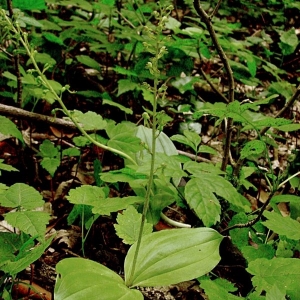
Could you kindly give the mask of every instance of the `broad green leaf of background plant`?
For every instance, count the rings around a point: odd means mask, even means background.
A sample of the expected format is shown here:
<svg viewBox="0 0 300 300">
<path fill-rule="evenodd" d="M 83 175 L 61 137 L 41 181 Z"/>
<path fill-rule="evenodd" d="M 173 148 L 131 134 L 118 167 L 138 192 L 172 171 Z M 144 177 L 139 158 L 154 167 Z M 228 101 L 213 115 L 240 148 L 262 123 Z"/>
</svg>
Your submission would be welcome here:
<svg viewBox="0 0 300 300">
<path fill-rule="evenodd" d="M 44 204 L 44 202 L 40 193 L 30 186 L 22 183 L 16 183 L 10 187 L 4 192 L 0 194 L 0 202 L 1 206 L 13 208 L 22 207 L 25 209 L 29 210 L 34 209 L 38 207 L 42 207 Z"/>
<path fill-rule="evenodd" d="M 297 34 L 296 36 L 295 28 L 291 28 L 290 30 L 283 33 L 280 37 L 281 42 L 279 44 L 280 47 L 284 56 L 292 54 L 294 52 L 298 45 L 299 44 Z"/>
<path fill-rule="evenodd" d="M 258 245 L 254 247 L 252 246 L 248 246 L 240 247 L 242 253 L 244 257 L 248 262 L 248 263 L 255 260 L 259 257 L 260 258 L 272 259 L 275 255 L 275 250 L 273 246 L 269 244 L 258 244 Z M 249 232 L 247 232 L 247 233 L 249 237 Z"/>
<path fill-rule="evenodd" d="M 280 235 L 285 235 L 287 238 L 295 240 L 300 240 L 300 224 L 298 221 L 294 220 L 288 216 L 284 217 L 278 213 L 274 212 L 265 211 L 263 214 L 267 219 L 264 223 L 263 221 L 262 224 L 271 230 Z"/>
<path fill-rule="evenodd" d="M 15 275 L 23 270 L 32 263 L 34 262 L 42 256 L 44 252 L 50 245 L 52 241 L 53 237 L 52 237 L 45 241 L 43 242 L 37 246 L 32 249 L 28 249 L 26 255 L 19 259 L 18 260 L 9 262 L 2 266 L 1 269 L 5 272 L 11 275 Z"/>
<path fill-rule="evenodd" d="M 126 93 L 126 92 L 135 90 L 135 89 L 140 86 L 136 83 L 130 80 L 126 79 L 122 79 L 118 80 L 118 92 L 117 97 L 118 97 L 122 94 Z"/>
<path fill-rule="evenodd" d="M 290 298 L 292 300 L 298 300 L 300 293 L 300 260 L 295 258 L 273 258 L 272 260 L 268 260 L 264 258 L 259 258 L 249 263 L 247 270 L 250 274 L 254 275 L 252 282 L 258 292 L 266 291 L 268 293 L 272 288 L 275 284 L 280 290 L 286 291 L 286 293 Z"/>
<path fill-rule="evenodd" d="M 141 165 L 145 159 L 149 159 L 151 151 L 152 151 L 152 129 L 146 127 L 142 125 L 140 125 L 137 130 L 136 135 L 144 144 L 145 149 L 140 151 L 136 154 L 136 158 L 137 162 Z M 160 132 L 157 138 L 156 139 L 156 152 L 159 153 L 163 153 L 167 155 L 167 156 L 178 155 L 177 149 L 176 148 L 173 143 L 170 139 L 164 132 Z"/>
<path fill-rule="evenodd" d="M 13 6 L 14 8 L 18 8 L 22 10 L 42 10 L 47 8 L 44 0 L 13 0 Z"/>
<path fill-rule="evenodd" d="M 115 224 L 114 226 L 116 230 L 117 235 L 123 240 L 123 243 L 128 244 L 132 244 L 136 242 L 138 238 L 141 222 L 142 214 L 138 213 L 136 209 L 131 205 L 125 210 L 121 213 L 118 214 L 117 221 L 118 224 Z M 153 228 L 152 224 L 146 222 L 143 229 L 143 235 L 144 235 L 152 233 Z"/>
<path fill-rule="evenodd" d="M 53 144 L 50 140 L 46 139 L 46 141 L 45 139 L 41 145 L 40 144 L 39 151 L 40 149 L 39 155 L 41 155 L 43 157 L 49 157 L 53 158 L 58 156 L 59 152 L 59 149 L 53 145 Z"/>
<path fill-rule="evenodd" d="M 22 241 L 21 235 L 15 234 L 16 233 L 4 232 L 0 232 L 0 246 L 1 244 L 0 251 L 0 269 L 3 264 L 8 261 L 13 261 L 15 258 L 15 254 L 21 247 L 23 242 Z"/>
<path fill-rule="evenodd" d="M 99 296 L 103 300 L 143 300 L 143 296 L 140 291 L 131 289 L 125 286 L 123 279 L 113 271 L 102 265 L 93 261 L 81 258 L 68 258 L 63 260 L 62 260 L 56 265 L 56 269 L 58 276 L 55 286 L 54 295 L 55 300 L 77 300 L 81 299 L 98 300 Z"/>
<path fill-rule="evenodd" d="M 1 175 L 1 170 L 8 171 L 8 172 L 13 171 L 19 171 L 19 170 L 15 168 L 10 165 L 3 163 L 4 159 L 0 159 L 0 177 Z"/>
<path fill-rule="evenodd" d="M 116 107 L 123 111 L 127 114 L 128 114 L 132 115 L 133 113 L 132 109 L 126 107 L 118 103 L 108 99 L 103 99 L 102 102 L 103 105 L 107 104 L 108 105 Z"/>
<path fill-rule="evenodd" d="M 79 62 L 83 64 L 100 72 L 102 72 L 101 67 L 98 62 L 89 56 L 85 55 L 77 55 L 76 58 Z"/>
<path fill-rule="evenodd" d="M 241 159 L 247 158 L 248 159 L 256 159 L 263 155 L 267 148 L 266 149 L 266 145 L 263 141 L 259 140 L 254 140 L 247 142 L 240 152 L 240 155 Z"/>
<path fill-rule="evenodd" d="M 78 187 L 75 189 L 71 189 L 67 197 L 68 201 L 74 204 L 88 205 L 92 206 L 96 205 L 99 200 L 100 202 L 100 199 L 105 199 L 106 197 L 105 192 L 103 187 L 92 186 L 88 185 L 85 185 Z"/>
<path fill-rule="evenodd" d="M 229 293 L 231 292 L 235 292 L 237 289 L 233 284 L 226 280 L 221 278 L 219 278 L 215 280 L 205 279 L 203 280 L 202 281 L 200 277 L 200 286 L 203 290 L 204 288 L 205 294 L 210 298 L 208 299 L 217 300 L 237 300 L 244 299 L 246 298 L 236 296 L 232 294 Z"/>
<path fill-rule="evenodd" d="M 175 141 L 181 143 L 190 147 L 194 150 L 195 153 L 197 153 L 197 148 L 201 141 L 201 140 L 200 136 L 196 133 L 191 131 L 185 130 L 183 132 L 184 135 L 181 135 L 177 134 L 172 136 L 170 140 Z"/>
<path fill-rule="evenodd" d="M 279 289 L 277 285 L 275 283 L 271 289 L 270 289 L 266 295 L 266 300 L 286 300 L 286 295 L 285 290 L 283 290 Z"/>
<path fill-rule="evenodd" d="M 177 283 L 193 279 L 201 276 L 209 272 L 217 265 L 220 260 L 219 250 L 219 246 L 223 238 L 217 231 L 209 228 L 196 228 L 194 229 L 176 229 L 156 232 L 142 237 L 141 246 L 139 252 L 135 271 L 130 282 L 128 277 L 132 266 L 133 257 L 136 249 L 136 243 L 130 248 L 125 259 L 124 270 L 125 268 L 125 281 L 126 285 L 131 287 L 138 286 L 163 286 Z"/>
<path fill-rule="evenodd" d="M 220 176 L 204 172 L 201 174 L 196 174 L 197 178 L 193 178 L 189 180 L 185 188 L 185 197 L 190 207 L 194 210 L 197 215 L 203 222 L 205 226 L 209 227 L 215 224 L 220 221 L 221 207 L 219 201 L 215 195 L 219 196 L 223 198 L 233 205 L 233 209 L 250 211 L 249 204 L 246 199 L 241 196 L 237 191 L 227 180 Z"/>
<path fill-rule="evenodd" d="M 15 137 L 18 139 L 24 144 L 24 142 L 22 134 L 14 123 L 9 119 L 3 116 L 0 116 L 0 131 L 2 134 L 10 136 Z"/>
<path fill-rule="evenodd" d="M 99 199 L 99 201 L 95 203 L 93 209 L 92 207 L 92 212 L 95 214 L 106 215 L 110 215 L 111 212 L 116 212 L 125 209 L 130 205 L 135 204 L 139 204 L 143 203 L 145 199 L 141 197 L 135 196 L 130 196 L 128 197 L 120 198 L 116 197 L 112 198 Z"/>
<path fill-rule="evenodd" d="M 39 240 L 43 240 L 44 238 L 46 227 L 49 221 L 50 217 L 48 213 L 40 211 L 21 211 L 17 212 L 10 212 L 6 214 L 5 215 L 5 220 L 11 225 L 32 236 L 37 236 L 38 241 Z"/>
<path fill-rule="evenodd" d="M 128 154 L 129 155 L 131 155 L 137 152 L 141 149 L 140 140 L 140 139 L 136 137 L 135 133 L 136 131 L 136 127 L 129 124 L 123 123 L 121 123 L 116 125 L 110 126 L 108 126 L 107 131 L 108 136 L 109 136 L 108 146 L 122 151 Z"/>
<path fill-rule="evenodd" d="M 41 162 L 41 166 L 46 170 L 48 171 L 51 177 L 54 177 L 54 175 L 56 171 L 60 164 L 60 160 L 58 158 L 44 157 Z"/>
<path fill-rule="evenodd" d="M 101 115 L 94 113 L 96 112 L 89 111 L 85 113 L 80 112 L 82 111 L 75 110 L 71 112 L 76 120 L 81 124 L 84 130 L 92 130 L 96 131 L 97 130 L 101 130 L 105 128 L 107 124 L 108 123 L 104 120 L 103 119 Z"/>
</svg>

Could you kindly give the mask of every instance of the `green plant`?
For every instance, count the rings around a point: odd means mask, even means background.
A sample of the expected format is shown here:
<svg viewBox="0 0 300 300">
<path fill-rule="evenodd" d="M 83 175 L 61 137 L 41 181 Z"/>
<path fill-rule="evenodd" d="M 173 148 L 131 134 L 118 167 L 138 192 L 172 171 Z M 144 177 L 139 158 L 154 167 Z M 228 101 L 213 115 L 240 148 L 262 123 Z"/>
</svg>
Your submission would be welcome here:
<svg viewBox="0 0 300 300">
<path fill-rule="evenodd" d="M 223 237 L 217 230 L 224 234 L 228 233 L 247 261 L 247 272 L 253 275 L 252 283 L 256 290 L 247 295 L 247 299 L 280 299 L 287 296 L 297 300 L 299 271 L 298 261 L 291 256 L 299 249 L 298 196 L 274 195 L 282 192 L 283 186 L 297 177 L 298 171 L 291 168 L 286 172 L 274 172 L 269 156 L 270 149 L 277 147 L 280 132 L 290 132 L 299 129 L 299 125 L 282 117 L 284 113 L 297 100 L 300 90 L 285 80 L 286 72 L 282 67 L 283 60 L 295 51 L 297 44 L 295 30 L 277 27 L 279 39 L 264 31 L 244 39 L 236 39 L 245 25 L 222 18 L 235 10 L 240 14 L 245 6 L 243 1 L 240 7 L 221 6 L 220 0 L 214 8 L 207 3 L 184 1 L 194 14 L 180 21 L 170 16 L 169 1 L 164 1 L 158 6 L 151 2 L 146 4 L 126 2 L 123 8 L 115 7 L 115 2 L 61 1 L 63 7 L 71 5 L 77 15 L 72 21 L 65 21 L 49 10 L 50 21 L 27 18 L 20 12 L 16 16 L 16 24 L 2 12 L 1 21 L 7 38 L 12 40 L 23 56 L 24 49 L 29 57 L 27 64 L 34 67 L 28 71 L 21 68 L 19 77 L 7 70 L 2 75 L 11 92 L 0 94 L 5 97 L 20 98 L 20 80 L 23 87 L 21 106 L 25 107 L 31 103 L 33 107 L 43 99 L 51 104 L 58 103 L 69 120 L 73 122 L 82 134 L 72 140 L 78 148 L 95 145 L 122 157 L 124 165 L 118 170 L 96 173 L 102 180 L 97 186 L 83 186 L 70 190 L 67 199 L 75 205 L 68 219 L 70 225 L 80 215 L 82 234 L 82 252 L 85 257 L 84 246 L 87 235 L 97 217 L 120 211 L 115 228 L 120 238 L 131 246 L 124 263 L 125 280 L 104 266 L 88 260 L 74 258 L 63 260 L 57 265 L 58 276 L 55 291 L 55 299 L 94 298 L 101 290 L 103 299 L 141 299 L 143 294 L 133 288 L 139 286 L 167 285 L 198 277 L 200 285 L 210 298 L 238 299 L 236 288 L 227 281 L 207 275 L 220 260 L 218 250 Z M 97 80 L 89 80 L 93 87 L 76 93 L 92 102 L 101 96 L 103 104 L 129 115 L 133 115 L 133 108 L 126 108 L 126 101 L 131 98 L 143 103 L 142 125 L 105 118 L 93 112 L 69 111 L 66 107 L 67 91 L 72 92 L 63 75 L 60 82 L 48 79 L 50 74 L 55 74 L 55 64 L 60 55 L 43 53 L 47 42 L 54 43 L 68 53 L 63 60 L 65 69 L 80 65 L 93 69 Z M 170 100 L 175 90 L 179 92 L 179 100 L 188 102 L 188 112 L 196 124 L 204 116 L 224 133 L 222 159 L 215 164 L 205 162 L 197 163 L 199 154 L 215 155 L 217 151 L 203 142 L 199 128 L 185 127 L 182 134 L 175 134 L 170 138 L 162 131 L 172 120 L 162 109 L 178 106 Z M 152 227 L 160 219 L 163 209 L 174 202 L 191 210 L 198 217 L 198 225 L 216 228 L 177 229 L 152 233 Z M 72 56 L 73 45 L 69 38 L 76 43 L 87 42 L 93 51 L 107 51 L 115 60 L 118 54 L 127 63 L 112 69 L 119 76 L 112 92 L 103 87 L 103 70 L 109 66 L 100 65 L 94 52 Z M 251 210 L 249 203 L 242 194 L 256 189 L 248 177 L 258 175 L 265 180 L 271 193 L 260 209 Z M 40 145 L 41 164 L 53 177 L 60 162 L 59 149 L 47 140 Z M 228 93 L 221 94 L 217 81 L 206 74 L 202 67 L 214 68 L 213 59 L 219 60 L 208 37 L 211 37 L 223 64 L 228 82 Z M 107 185 L 127 182 L 134 195 L 109 198 Z M 286 105 L 273 118 L 260 112 L 260 106 L 270 106 L 281 93 Z M 23 141 L 22 135 L 11 121 L 1 116 L 0 131 Z M 275 9 L 279 5 L 296 8 L 292 3 L 277 1 L 268 12 L 261 10 L 267 16 L 276 16 L 273 26 L 283 23 L 283 14 Z M 172 140 L 193 150 L 195 161 L 179 156 Z M 243 93 L 254 102 L 242 102 L 234 81 L 252 86 L 251 91 Z M 8 217 L 14 227 L 20 227 L 29 237 L 25 240 L 25 248 L 43 235 L 42 231 L 36 236 Z M 215 94 L 213 101 L 202 101 L 197 89 L 209 86 Z M 262 93 L 254 93 L 255 87 L 260 85 L 260 71 L 270 76 L 271 84 L 265 82 Z M 283 218 L 276 203 L 290 204 L 290 216 Z M 26 260 L 15 270 L 5 269 L 6 273 L 14 276 L 38 255 Z M 38 27 L 43 23 L 44 31 L 34 30 L 27 35 L 19 27 L 27 25 Z M 32 225 L 40 223 L 25 211 Z M 194 61 L 202 78 L 194 76 Z M 172 33 L 172 39 L 165 36 L 164 29 Z M 178 186 L 182 177 L 188 182 L 183 186 Z M 26 195 L 25 185 L 21 185 L 20 193 Z M 0 197 L 1 206 L 7 206 L 6 200 Z M 259 168 L 258 162 L 264 162 L 264 172 Z M 40 255 L 48 243 L 36 251 Z M 31 45 L 38 48 L 41 53 L 32 51 Z M 258 14 L 255 10 L 250 18 L 256 18 Z M 20 238 L 8 232 L 9 238 Z M 200 22 L 195 16 L 195 10 L 201 18 Z M 116 42 L 109 41 L 114 33 Z M 24 216 L 23 207 L 17 213 Z M 202 7 L 211 12 L 209 17 Z M 257 1 L 251 1 L 251 5 L 258 5 Z M 291 267 L 293 278 L 288 274 Z M 37 4 L 30 8 L 38 9 Z M 15 6 L 21 5 L 17 0 Z"/>
</svg>

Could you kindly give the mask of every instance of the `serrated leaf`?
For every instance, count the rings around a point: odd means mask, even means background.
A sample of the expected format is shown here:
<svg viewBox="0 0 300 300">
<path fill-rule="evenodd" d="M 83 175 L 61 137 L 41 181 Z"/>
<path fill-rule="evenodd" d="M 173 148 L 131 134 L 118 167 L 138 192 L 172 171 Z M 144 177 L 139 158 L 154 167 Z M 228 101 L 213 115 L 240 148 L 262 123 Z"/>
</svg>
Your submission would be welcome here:
<svg viewBox="0 0 300 300">
<path fill-rule="evenodd" d="M 96 131 L 97 130 L 101 130 L 105 128 L 107 124 L 108 123 L 104 120 L 103 119 L 101 115 L 94 113 L 96 112 L 89 111 L 85 113 L 80 112 L 82 111 L 74 110 L 72 113 L 79 123 L 83 125 L 82 127 L 86 130 L 92 130 Z"/>
<path fill-rule="evenodd" d="M 55 300 L 70 300 L 87 299 L 94 300 L 99 299 L 99 295 L 101 295 L 101 300 L 112 300 L 116 299 L 121 300 L 143 300 L 143 296 L 141 292 L 127 287 L 121 277 L 111 270 L 104 266 L 93 261 L 81 258 L 68 258 L 60 261 L 56 266 L 56 270 L 58 274 L 57 280 L 55 285 L 54 296 Z"/>
<path fill-rule="evenodd" d="M 142 214 L 138 213 L 136 209 L 131 205 L 125 210 L 121 213 L 118 214 L 117 221 L 118 224 L 115 224 L 114 226 L 116 230 L 117 235 L 122 239 L 125 244 L 130 244 L 130 245 L 136 242 L 138 238 L 141 224 Z M 153 228 L 151 224 L 145 222 L 143 230 L 143 235 L 144 235 L 152 233 Z"/>
<path fill-rule="evenodd" d="M 203 222 L 208 227 L 213 225 L 220 220 L 221 207 L 219 202 L 215 195 L 217 195 L 223 198 L 236 207 L 245 210 L 249 211 L 249 205 L 247 201 L 241 196 L 231 184 L 222 177 L 214 174 L 207 173 L 203 173 L 202 178 L 192 178 L 187 184 L 185 188 L 185 197 L 190 207 L 195 211 L 197 215 Z"/>
<path fill-rule="evenodd" d="M 18 228 L 22 231 L 32 236 L 32 237 L 37 236 L 39 240 L 43 240 L 44 238 L 46 227 L 49 221 L 50 217 L 48 213 L 39 211 L 20 211 L 18 212 L 10 212 L 5 215 L 5 219 L 8 223 L 14 227 Z"/>
<path fill-rule="evenodd" d="M 75 189 L 71 189 L 67 197 L 66 197 L 70 202 L 74 204 L 78 204 L 94 206 L 101 199 L 105 199 L 105 192 L 103 187 L 91 186 L 87 185 L 83 185 L 83 186 L 78 187 Z"/>
<path fill-rule="evenodd" d="M 256 158 L 262 155 L 263 155 L 267 148 L 265 142 L 264 142 L 260 140 L 254 140 L 247 142 L 240 152 L 240 155 L 241 159 L 252 157 L 254 157 Z"/>
<path fill-rule="evenodd" d="M 161 286 L 173 284 L 193 279 L 201 276 L 212 270 L 220 260 L 219 250 L 219 246 L 223 238 L 219 233 L 212 229 L 208 228 L 183 229 L 185 228 L 155 232 L 143 237 L 141 242 L 135 270 L 131 278 L 128 278 L 131 268 L 136 247 L 136 243 L 130 248 L 125 259 L 124 270 L 125 268 L 125 282 L 128 287 L 140 286 Z"/>
<path fill-rule="evenodd" d="M 264 215 L 267 219 L 269 219 L 264 222 L 262 222 L 262 224 L 271 230 L 280 235 L 285 235 L 287 238 L 295 240 L 300 240 L 300 224 L 298 221 L 294 220 L 288 216 L 286 217 L 285 217 L 275 212 L 264 211 Z"/>
<path fill-rule="evenodd" d="M 79 62 L 83 64 L 100 72 L 102 72 L 101 67 L 97 61 L 86 55 L 77 55 L 76 57 Z"/>
<path fill-rule="evenodd" d="M 122 94 L 126 93 L 126 92 L 135 90 L 138 86 L 138 84 L 130 80 L 126 79 L 121 79 L 119 80 L 118 81 L 118 92 L 117 97 L 121 95 Z"/>
<path fill-rule="evenodd" d="M 273 258 L 272 260 L 268 260 L 263 258 L 259 258 L 249 263 L 247 270 L 250 274 L 254 275 L 252 282 L 258 292 L 265 291 L 268 293 L 272 288 L 275 284 L 281 290 L 286 290 L 286 294 L 290 297 L 291 300 L 298 300 L 300 293 L 300 260 L 293 258 Z"/>
<path fill-rule="evenodd" d="M 101 199 L 96 203 L 95 203 L 93 208 L 92 210 L 94 214 L 106 215 L 110 215 L 112 212 L 116 212 L 125 209 L 130 205 L 135 203 L 139 203 L 139 204 L 144 202 L 144 198 L 136 196 L 131 196 L 127 197 L 120 198 L 116 197 L 112 198 Z"/>
<path fill-rule="evenodd" d="M 55 147 L 51 141 L 47 139 L 46 140 L 45 139 L 41 145 L 40 144 L 39 150 L 40 150 L 39 154 L 43 157 L 47 157 L 54 158 L 58 156 L 59 155 L 59 151 L 57 147 Z"/>
<path fill-rule="evenodd" d="M 218 200 L 214 194 L 210 186 L 206 186 L 204 182 L 197 178 L 192 178 L 187 184 L 185 188 L 185 195 L 187 202 L 204 224 L 204 225 L 209 227 L 217 223 L 220 219 L 221 210 L 221 206 Z"/>
<path fill-rule="evenodd" d="M 63 150 L 62 154 L 63 156 L 67 156 L 71 157 L 80 156 L 80 150 L 78 148 L 72 147 L 71 148 L 65 149 Z"/>
<path fill-rule="evenodd" d="M 141 148 L 140 141 L 140 139 L 135 136 L 136 128 L 129 125 L 125 123 L 120 123 L 115 126 L 107 128 L 107 133 L 110 139 L 108 142 L 108 146 L 118 149 L 130 155 L 130 154 L 138 152 Z"/>
<path fill-rule="evenodd" d="M 40 193 L 30 186 L 22 183 L 17 183 L 9 187 L 5 192 L 1 193 L 0 194 L 0 204 L 5 207 L 12 207 L 10 208 L 22 207 L 29 210 L 39 207 L 43 206 L 44 202 Z"/>
<path fill-rule="evenodd" d="M 49 172 L 50 176 L 53 177 L 56 171 L 60 164 L 60 160 L 58 158 L 48 157 L 44 157 L 41 162 L 41 166 L 48 172 Z"/>
<path fill-rule="evenodd" d="M 255 260 L 259 257 L 260 258 L 272 259 L 275 255 L 275 250 L 273 246 L 269 244 L 260 244 L 256 246 L 258 247 L 248 246 L 241 247 L 241 251 L 243 255 L 248 262 Z M 249 234 L 249 232 L 246 233 Z"/>
<path fill-rule="evenodd" d="M 23 270 L 29 265 L 41 257 L 44 252 L 46 248 L 48 248 L 51 243 L 53 238 L 49 238 L 48 240 L 43 242 L 34 248 L 28 250 L 25 256 L 21 258 L 16 261 L 10 262 L 1 267 L 2 270 L 7 273 L 13 276 L 17 274 Z"/>
<path fill-rule="evenodd" d="M 200 286 L 203 290 L 204 288 L 205 294 L 210 298 L 208 299 L 219 300 L 225 300 L 223 299 L 230 300 L 234 300 L 245 299 L 234 295 L 228 292 L 232 292 L 236 291 L 236 288 L 229 282 L 225 280 L 220 278 L 221 279 L 211 280 L 207 279 L 203 280 L 200 281 Z"/>
<path fill-rule="evenodd" d="M 132 116 L 133 112 L 132 109 L 127 108 L 124 106 L 111 100 L 105 99 L 104 98 L 102 102 L 103 106 L 105 104 L 112 106 L 117 107 L 121 110 L 128 114 L 131 114 Z"/>
<path fill-rule="evenodd" d="M 16 125 L 9 119 L 3 116 L 0 116 L 0 131 L 2 134 L 12 136 L 17 138 L 18 139 L 24 144 L 24 142 L 22 134 L 18 129 Z"/>
</svg>

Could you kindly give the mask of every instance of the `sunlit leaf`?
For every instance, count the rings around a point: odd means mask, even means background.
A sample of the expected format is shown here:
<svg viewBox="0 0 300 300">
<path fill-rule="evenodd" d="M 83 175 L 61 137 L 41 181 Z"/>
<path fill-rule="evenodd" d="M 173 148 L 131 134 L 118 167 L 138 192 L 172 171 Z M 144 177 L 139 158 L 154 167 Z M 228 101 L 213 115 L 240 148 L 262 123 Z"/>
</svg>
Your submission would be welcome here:
<svg viewBox="0 0 300 300">
<path fill-rule="evenodd" d="M 127 254 L 124 267 L 125 271 L 125 281 L 127 286 L 161 286 L 173 284 L 193 279 L 201 276 L 212 270 L 216 266 L 220 259 L 219 250 L 219 246 L 223 238 L 219 233 L 212 229 L 208 228 L 185 229 L 183 228 L 156 232 L 143 236 L 140 248 L 135 270 L 132 277 L 129 278 L 136 246 L 136 243 L 132 245 Z"/>
<path fill-rule="evenodd" d="M 101 300 L 113 300 L 117 299 L 122 300 L 143 300 L 143 296 L 140 291 L 128 288 L 121 277 L 107 267 L 93 261 L 81 258 L 69 258 L 62 260 L 56 265 L 56 269 L 58 276 L 55 286 L 54 297 L 57 300 L 73 300 L 86 299 L 95 300 L 99 299 L 99 295 L 101 295 Z"/>
<path fill-rule="evenodd" d="M 263 291 L 270 292 L 275 284 L 280 290 L 285 291 L 291 300 L 298 300 L 300 293 L 300 260 L 295 258 L 273 258 L 272 260 L 268 260 L 264 258 L 259 258 L 249 263 L 247 270 L 250 274 L 254 275 L 252 282 L 257 291 L 259 292 Z"/>
</svg>

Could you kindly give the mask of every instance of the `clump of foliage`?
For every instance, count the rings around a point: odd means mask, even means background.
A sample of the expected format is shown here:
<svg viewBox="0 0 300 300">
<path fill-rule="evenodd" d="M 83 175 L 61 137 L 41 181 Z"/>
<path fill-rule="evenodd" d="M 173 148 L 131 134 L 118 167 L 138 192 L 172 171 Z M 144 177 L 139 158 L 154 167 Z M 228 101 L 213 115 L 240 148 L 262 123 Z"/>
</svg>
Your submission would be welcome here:
<svg viewBox="0 0 300 300">
<path fill-rule="evenodd" d="M 78 157 L 85 147 L 97 147 L 123 161 L 119 170 L 102 171 L 100 160 L 95 160 L 95 185 L 84 185 L 70 189 L 66 198 L 74 206 L 68 220 L 70 224 L 80 217 L 83 255 L 87 236 L 95 221 L 101 216 L 117 213 L 115 228 L 117 234 L 129 247 L 124 264 L 124 279 L 105 266 L 91 260 L 82 258 L 68 258 L 60 261 L 55 268 L 58 274 L 54 294 L 54 299 L 93 299 L 99 295 L 104 299 L 144 299 L 137 287 L 170 285 L 196 278 L 209 299 L 297 299 L 299 294 L 300 264 L 295 255 L 300 249 L 299 196 L 287 193 L 287 186 L 298 189 L 297 152 L 284 168 L 274 169 L 269 153 L 278 147 L 283 132 L 293 133 L 300 129 L 299 124 L 284 116 L 299 98 L 300 88 L 284 67 L 285 60 L 296 51 L 299 43 L 295 28 L 286 21 L 286 14 L 300 9 L 299 5 L 292 1 L 272 2 L 268 10 L 257 1 L 244 2 L 220 1 L 216 3 L 184 1 L 177 5 L 171 1 L 150 2 L 134 1 L 28 1 L 16 1 L 8 1 L 6 10 L 2 9 L 0 17 L 1 31 L 2 84 L 7 87 L 0 96 L 24 109 L 33 109 L 46 102 L 57 116 L 63 116 L 74 124 L 80 134 L 73 138 L 74 148 L 61 149 L 46 138 L 37 151 L 41 166 L 54 178 L 63 157 Z M 52 241 L 53 237 L 45 238 L 46 226 L 50 219 L 49 214 L 40 208 L 44 203 L 39 192 L 27 184 L 16 183 L 12 186 L 0 185 L 0 206 L 9 209 L 4 218 L 15 232 L 0 232 L 0 262 L 2 294 L 3 299 L 11 299 L 11 290 L 18 273 L 39 258 Z M 234 284 L 225 279 L 218 278 L 211 272 L 220 262 L 219 248 L 222 241 L 229 238 L 246 262 L 246 270 L 251 278 L 253 289 L 242 296 Z M 171 220 L 164 214 L 164 209 L 174 203 L 192 212 L 197 219 L 193 227 Z M 244 195 L 249 191 L 256 192 L 258 188 L 251 182 L 251 177 L 262 177 L 268 189 L 268 195 L 260 207 L 253 209 Z M 203 140 L 201 126 L 205 118 L 214 129 L 214 133 L 221 132 L 223 136 L 219 152 Z M 18 140 L 25 147 L 29 147 L 21 132 L 9 118 L 0 115 L 0 132 Z M 68 109 L 74 96 L 81 100 L 108 107 L 103 114 Z M 269 29 L 246 28 L 249 19 L 254 21 L 261 15 L 273 21 Z M 110 197 L 110 187 L 125 183 L 131 190 L 125 197 Z M 181 116 L 180 130 L 170 137 L 164 132 L 177 116 Z M 179 228 L 153 232 L 153 227 L 162 218 Z M 282 104 L 274 117 L 264 113 L 262 108 L 272 106 L 277 101 Z M 289 215 L 284 217 L 278 203 L 289 203 Z M 175 144 L 190 152 L 188 156 L 179 155 Z M 17 171 L 1 161 L 0 170 Z M 215 162 L 197 155 L 217 156 L 221 158 Z M 256 9 L 245 17 L 244 10 L 252 6 Z M 140 116 L 138 121 L 133 118 L 136 110 Z M 237 20 L 231 19 L 232 14 L 238 16 Z M 70 70 L 76 70 L 72 78 Z"/>
</svg>

